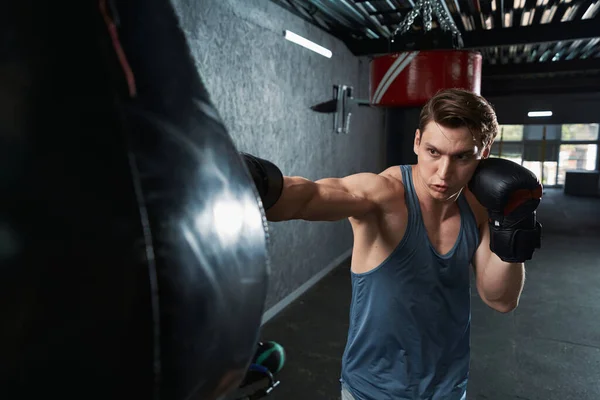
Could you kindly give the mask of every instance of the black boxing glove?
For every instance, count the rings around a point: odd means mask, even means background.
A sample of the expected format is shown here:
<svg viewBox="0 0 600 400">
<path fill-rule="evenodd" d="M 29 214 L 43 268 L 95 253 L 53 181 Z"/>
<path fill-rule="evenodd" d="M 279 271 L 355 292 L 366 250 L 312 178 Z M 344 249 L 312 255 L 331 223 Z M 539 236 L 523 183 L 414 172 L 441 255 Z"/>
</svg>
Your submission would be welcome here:
<svg viewBox="0 0 600 400">
<path fill-rule="evenodd" d="M 268 161 L 246 153 L 240 153 L 245 162 L 260 196 L 265 210 L 269 209 L 277 202 L 281 195 L 283 188 L 283 174 L 277 166 Z"/>
<path fill-rule="evenodd" d="M 499 158 L 489 158 L 481 161 L 468 186 L 477 199 L 488 210 L 490 233 L 490 250 L 505 262 L 518 263 L 531 259 L 535 250 L 541 247 L 541 225 L 536 219 L 536 210 L 541 200 L 542 194 L 542 186 L 538 179 L 531 171 L 512 161 Z"/>
</svg>

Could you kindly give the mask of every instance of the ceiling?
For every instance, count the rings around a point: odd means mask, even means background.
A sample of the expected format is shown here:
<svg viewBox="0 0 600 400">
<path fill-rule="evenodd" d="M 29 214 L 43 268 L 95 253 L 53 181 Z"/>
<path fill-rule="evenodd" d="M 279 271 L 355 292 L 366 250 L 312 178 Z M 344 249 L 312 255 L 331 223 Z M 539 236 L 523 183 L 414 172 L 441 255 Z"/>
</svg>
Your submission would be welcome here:
<svg viewBox="0 0 600 400">
<path fill-rule="evenodd" d="M 459 32 L 458 37 L 441 28 L 437 18 L 433 16 L 431 30 L 424 29 L 423 21 L 419 16 L 405 34 L 396 30 L 412 10 L 419 7 L 418 0 L 270 0 L 343 41 L 354 55 L 371 57 L 400 51 L 451 48 L 471 49 L 480 52 L 483 58 L 482 94 L 486 95 L 562 93 L 567 92 L 600 92 L 600 0 L 425 0 L 433 2 L 438 1 L 447 12 Z M 459 36 L 462 43 L 456 44 Z"/>
</svg>

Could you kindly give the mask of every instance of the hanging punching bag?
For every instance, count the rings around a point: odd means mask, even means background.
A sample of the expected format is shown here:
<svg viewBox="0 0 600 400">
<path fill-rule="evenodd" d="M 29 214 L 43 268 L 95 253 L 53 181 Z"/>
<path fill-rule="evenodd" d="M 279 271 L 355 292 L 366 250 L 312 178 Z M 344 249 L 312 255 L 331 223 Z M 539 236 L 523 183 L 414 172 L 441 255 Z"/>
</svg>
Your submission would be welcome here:
<svg viewBox="0 0 600 400">
<path fill-rule="evenodd" d="M 145 0 L 36 2 L 25 0 L 0 5 L 0 271 L 0 399 L 26 399 L 53 396 L 63 399 L 217 399 L 240 383 L 254 353 L 264 305 L 268 272 L 264 213 L 252 181 L 201 81 L 174 12 L 168 0 Z"/>
<path fill-rule="evenodd" d="M 373 59 L 370 65 L 370 103 L 375 106 L 398 107 L 421 107 L 439 90 L 451 88 L 461 88 L 480 94 L 481 82 L 482 56 L 479 52 L 466 50 L 429 50 L 427 51 L 414 51 L 390 54 L 379 56 Z"/>
</svg>

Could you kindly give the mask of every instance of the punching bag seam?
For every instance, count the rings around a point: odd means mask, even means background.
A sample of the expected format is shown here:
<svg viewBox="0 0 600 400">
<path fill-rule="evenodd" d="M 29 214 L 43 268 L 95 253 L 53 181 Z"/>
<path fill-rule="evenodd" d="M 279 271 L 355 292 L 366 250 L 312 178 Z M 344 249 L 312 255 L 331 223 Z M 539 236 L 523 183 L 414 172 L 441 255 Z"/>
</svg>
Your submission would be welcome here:
<svg viewBox="0 0 600 400">
<path fill-rule="evenodd" d="M 418 55 L 419 51 L 415 51 L 408 54 L 404 59 L 395 69 L 391 74 L 385 84 L 382 80 L 379 93 L 376 96 L 373 102 L 377 104 L 379 103 L 389 88 L 398 76 L 414 59 Z"/>
<path fill-rule="evenodd" d="M 389 80 L 391 75 L 395 70 L 402 62 L 406 57 L 408 53 L 403 53 L 398 56 L 398 57 L 386 72 L 380 82 L 374 93 L 373 98 L 378 98 L 381 91 L 385 83 Z"/>
<path fill-rule="evenodd" d="M 156 265 L 149 219 L 142 189 L 140 185 L 140 176 L 134 154 L 128 150 L 128 155 L 135 195 L 139 208 L 140 220 L 144 237 L 145 245 L 145 251 L 148 265 L 151 295 L 153 327 L 153 351 L 154 355 L 153 360 L 154 382 L 155 389 L 154 394 L 155 399 L 159 400 L 159 391 L 161 371 L 160 336 L 160 317 L 157 270 Z"/>
<path fill-rule="evenodd" d="M 111 40 L 114 49 L 126 79 L 129 90 L 130 97 L 135 97 L 137 93 L 135 79 L 133 72 L 130 66 L 125 53 L 121 45 L 118 35 L 118 30 L 112 18 L 108 14 L 106 7 L 106 0 L 99 0 L 99 6 L 103 19 L 106 24 Z"/>
</svg>

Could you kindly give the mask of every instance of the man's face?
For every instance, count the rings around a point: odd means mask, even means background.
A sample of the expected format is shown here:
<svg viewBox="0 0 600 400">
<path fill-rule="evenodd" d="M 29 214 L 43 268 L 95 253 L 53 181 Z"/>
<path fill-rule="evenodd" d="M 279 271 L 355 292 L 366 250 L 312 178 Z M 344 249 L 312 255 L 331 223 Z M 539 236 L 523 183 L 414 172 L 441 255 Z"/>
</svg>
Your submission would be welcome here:
<svg viewBox="0 0 600 400">
<path fill-rule="evenodd" d="M 434 199 L 441 201 L 452 200 L 467 185 L 478 165 L 480 159 L 485 158 L 489 155 L 489 146 L 482 150 L 481 140 L 475 140 L 473 135 L 467 127 L 455 128 L 447 128 L 433 121 L 427 124 L 423 132 L 416 131 L 414 146 L 414 151 L 418 157 L 418 169 L 420 182 Z"/>
</svg>

